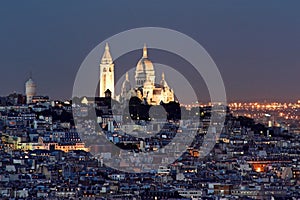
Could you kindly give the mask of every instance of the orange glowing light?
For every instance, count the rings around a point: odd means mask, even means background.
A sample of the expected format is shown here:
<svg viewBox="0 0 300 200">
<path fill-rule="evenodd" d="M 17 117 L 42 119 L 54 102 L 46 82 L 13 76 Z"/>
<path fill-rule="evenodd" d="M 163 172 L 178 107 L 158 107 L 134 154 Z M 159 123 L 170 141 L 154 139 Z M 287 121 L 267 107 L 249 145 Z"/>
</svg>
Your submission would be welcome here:
<svg viewBox="0 0 300 200">
<path fill-rule="evenodd" d="M 256 170 L 257 172 L 261 172 L 261 168 L 259 166 Z"/>
</svg>

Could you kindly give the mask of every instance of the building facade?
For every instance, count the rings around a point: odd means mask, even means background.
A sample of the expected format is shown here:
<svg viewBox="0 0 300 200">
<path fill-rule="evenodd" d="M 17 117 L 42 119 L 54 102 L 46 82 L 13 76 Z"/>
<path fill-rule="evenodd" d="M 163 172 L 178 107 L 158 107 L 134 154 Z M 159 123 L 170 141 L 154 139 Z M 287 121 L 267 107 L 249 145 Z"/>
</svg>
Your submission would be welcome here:
<svg viewBox="0 0 300 200">
<path fill-rule="evenodd" d="M 100 77 L 99 96 L 101 97 L 105 97 L 105 92 L 108 88 L 111 92 L 113 98 L 115 94 L 114 91 L 114 65 L 110 52 L 108 43 L 106 43 L 105 50 L 101 60 L 100 67 Z"/>
<path fill-rule="evenodd" d="M 119 95 L 115 95 L 114 90 L 114 66 L 112 58 L 110 53 L 108 44 L 107 43 L 105 49 L 100 65 L 100 98 L 105 96 L 105 92 L 108 88 L 112 94 L 112 98 L 117 100 L 121 102 L 128 100 L 133 96 L 140 98 L 145 104 L 154 105 L 158 105 L 162 102 L 164 103 L 168 103 L 175 100 L 173 91 L 168 85 L 165 79 L 164 72 L 162 75 L 162 79 L 158 82 L 156 82 L 155 70 L 153 64 L 148 57 L 148 52 L 145 44 L 143 48 L 143 53 L 141 58 L 138 62 L 136 66 L 135 73 L 135 84 L 134 88 L 130 83 L 128 73 L 126 73 L 126 77 L 122 85 L 121 92 Z"/>
</svg>

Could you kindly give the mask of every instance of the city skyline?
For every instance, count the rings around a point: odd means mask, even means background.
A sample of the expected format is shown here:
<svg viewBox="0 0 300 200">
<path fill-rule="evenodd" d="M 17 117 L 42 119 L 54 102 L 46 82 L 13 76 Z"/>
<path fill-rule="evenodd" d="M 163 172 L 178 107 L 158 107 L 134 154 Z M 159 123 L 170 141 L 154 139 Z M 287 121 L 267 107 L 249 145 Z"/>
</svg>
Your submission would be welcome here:
<svg viewBox="0 0 300 200">
<path fill-rule="evenodd" d="M 113 1 L 38 1 L 28 0 L 15 3 L 9 1 L 0 3 L 0 72 L 0 199 L 210 199 L 300 199 L 300 89 L 299 85 L 300 63 L 300 21 L 299 2 L 265 1 L 178 1 Z"/>
<path fill-rule="evenodd" d="M 62 2 L 59 7 L 49 3 L 28 2 L 17 5 L 7 2 L 1 6 L 2 17 L 1 22 L 3 29 L 0 34 L 1 45 L 0 50 L 1 55 L 0 64 L 3 76 L 0 81 L 1 87 L 0 96 L 4 96 L 14 91 L 24 93 L 24 83 L 28 78 L 31 70 L 34 79 L 38 85 L 37 92 L 42 95 L 48 95 L 55 99 L 67 99 L 71 98 L 72 87 L 77 70 L 87 54 L 99 43 L 112 35 L 125 30 L 142 26 L 154 26 L 170 28 L 180 31 L 190 36 L 200 43 L 209 53 L 217 65 L 222 75 L 226 89 L 228 101 L 238 100 L 243 101 L 295 101 L 299 99 L 298 74 L 300 73 L 298 52 L 300 52 L 299 37 L 300 29 L 297 25 L 300 18 L 297 9 L 297 3 L 287 3 L 283 5 L 276 1 L 271 4 L 267 2 L 229 2 L 219 3 L 209 2 L 197 3 L 181 6 L 160 1 L 160 6 L 152 4 L 147 5 L 147 12 L 143 12 L 139 3 L 130 4 L 122 2 L 122 6 L 118 7 L 109 2 L 102 2 L 100 6 L 108 9 L 99 11 L 97 6 L 92 6 L 75 2 L 71 5 Z M 139 53 L 134 51 L 132 55 L 116 61 L 116 65 L 134 68 L 136 61 L 139 57 Z M 156 54 L 154 50 L 148 49 L 154 62 L 160 52 Z M 181 15 L 176 14 L 182 9 L 191 11 Z M 175 68 L 177 63 L 171 61 L 170 66 Z M 205 91 L 205 87 L 201 86 L 199 90 Z M 134 12 L 127 12 L 125 8 L 128 8 Z M 109 15 L 112 10 L 115 15 Z M 83 15 L 76 15 L 76 13 L 83 13 Z M 178 86 L 174 85 L 174 92 Z M 100 57 L 102 52 L 99 52 L 99 63 Z M 109 16 L 109 22 L 105 19 Z M 122 16 L 127 16 L 123 20 Z M 173 80 L 168 80 L 171 84 Z"/>
</svg>

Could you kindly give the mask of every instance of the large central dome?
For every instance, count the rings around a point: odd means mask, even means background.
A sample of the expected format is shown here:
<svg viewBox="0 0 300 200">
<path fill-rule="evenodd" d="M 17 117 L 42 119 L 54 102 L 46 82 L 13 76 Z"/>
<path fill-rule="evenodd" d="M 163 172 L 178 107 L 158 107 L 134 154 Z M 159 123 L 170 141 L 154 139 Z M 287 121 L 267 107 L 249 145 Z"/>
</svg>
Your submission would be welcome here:
<svg viewBox="0 0 300 200">
<path fill-rule="evenodd" d="M 154 69 L 152 62 L 148 59 L 147 50 L 146 46 L 144 46 L 143 50 L 143 54 L 142 58 L 138 61 L 136 68 L 137 71 L 153 71 Z"/>
<path fill-rule="evenodd" d="M 155 83 L 155 74 L 154 67 L 152 63 L 148 58 L 146 44 L 143 49 L 143 55 L 141 59 L 138 62 L 136 66 L 136 86 L 139 87 L 143 86 L 143 83 L 148 79 L 153 83 Z"/>
<path fill-rule="evenodd" d="M 154 69 L 152 62 L 147 58 L 141 58 L 137 64 L 136 69 L 138 71 L 153 71 Z"/>
</svg>

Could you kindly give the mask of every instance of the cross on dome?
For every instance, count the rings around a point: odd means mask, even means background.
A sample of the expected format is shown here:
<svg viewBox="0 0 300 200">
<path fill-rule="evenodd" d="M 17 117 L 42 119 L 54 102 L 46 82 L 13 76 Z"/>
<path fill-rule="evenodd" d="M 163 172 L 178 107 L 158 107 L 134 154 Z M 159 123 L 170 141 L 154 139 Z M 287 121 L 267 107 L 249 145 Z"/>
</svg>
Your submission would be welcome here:
<svg viewBox="0 0 300 200">
<path fill-rule="evenodd" d="M 147 58 L 148 57 L 147 54 L 147 49 L 146 44 L 144 44 L 143 51 L 143 58 Z"/>
</svg>

